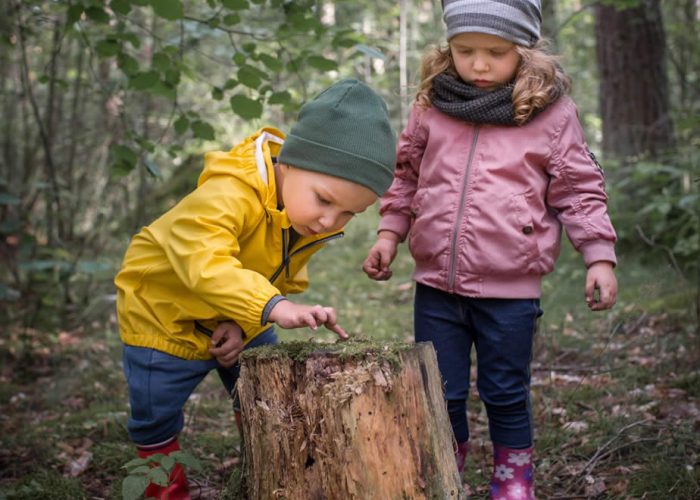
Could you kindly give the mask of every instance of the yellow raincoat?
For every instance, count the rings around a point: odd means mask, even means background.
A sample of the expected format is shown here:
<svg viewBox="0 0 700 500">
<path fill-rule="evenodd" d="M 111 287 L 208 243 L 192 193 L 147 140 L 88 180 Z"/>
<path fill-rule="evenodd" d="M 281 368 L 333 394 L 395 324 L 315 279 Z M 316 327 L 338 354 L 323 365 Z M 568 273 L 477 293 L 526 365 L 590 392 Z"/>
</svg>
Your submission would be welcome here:
<svg viewBox="0 0 700 500">
<path fill-rule="evenodd" d="M 269 326 L 262 323 L 263 310 L 271 297 L 304 291 L 308 284 L 306 265 L 309 259 L 326 241 L 342 236 L 342 232 L 300 238 L 289 248 L 289 220 L 285 210 L 278 210 L 274 171 L 271 157 L 278 154 L 285 135 L 275 128 L 263 128 L 227 152 L 210 152 L 205 155 L 205 167 L 198 181 L 198 187 L 152 224 L 142 229 L 132 240 L 115 281 L 117 288 L 117 311 L 122 341 L 127 345 L 152 348 L 186 359 L 209 359 L 210 338 L 195 328 L 195 322 L 212 331 L 220 321 L 232 319 L 242 327 L 247 342 Z"/>
</svg>

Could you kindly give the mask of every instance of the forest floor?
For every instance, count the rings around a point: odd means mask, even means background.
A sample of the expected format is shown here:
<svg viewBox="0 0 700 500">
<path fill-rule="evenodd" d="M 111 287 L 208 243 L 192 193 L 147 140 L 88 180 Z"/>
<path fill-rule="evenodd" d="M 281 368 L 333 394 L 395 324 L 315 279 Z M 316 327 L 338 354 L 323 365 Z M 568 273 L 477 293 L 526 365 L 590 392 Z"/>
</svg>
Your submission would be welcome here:
<svg viewBox="0 0 700 500">
<path fill-rule="evenodd" d="M 700 372 L 694 335 L 679 317 L 641 314 L 616 324 L 615 330 L 579 331 L 574 324 L 565 324 L 555 351 L 540 338 L 533 364 L 533 411 L 537 429 L 536 474 L 539 498 L 700 498 Z M 98 341 L 86 331 L 61 332 L 54 340 L 39 332 L 25 331 L 23 342 L 33 350 L 23 353 L 30 363 L 14 357 L 8 343 L 3 343 L 0 389 L 2 440 L 0 451 L 0 498 L 35 499 L 121 498 L 122 466 L 134 456 L 126 434 L 127 399 L 119 359 L 120 349 L 115 335 Z M 195 498 L 236 498 L 229 491 L 240 466 L 240 443 L 227 396 L 214 376 L 208 378 L 188 403 L 186 428 L 181 444 L 199 460 L 204 470 L 191 476 Z M 472 498 L 487 498 L 491 454 L 484 412 L 475 393 L 471 402 L 472 451 L 463 477 Z M 588 349 L 576 348 L 584 337 Z"/>
<path fill-rule="evenodd" d="M 700 340 L 692 307 L 696 291 L 662 266 L 641 266 L 625 255 L 619 268 L 620 296 L 615 310 L 591 315 L 580 297 L 584 273 L 577 257 L 565 250 L 555 272 L 544 282 L 542 308 L 546 311 L 536 336 L 532 373 L 532 403 L 536 437 L 535 475 L 539 499 L 700 499 Z M 0 338 L 0 499 L 122 499 L 122 482 L 127 475 L 123 466 L 136 455 L 126 433 L 128 402 L 121 364 L 121 349 L 114 317 L 105 323 L 86 322 L 82 329 L 50 332 L 7 326 Z M 305 302 L 336 305 L 342 325 L 353 334 L 391 340 L 411 341 L 413 284 L 410 280 L 410 258 L 403 250 L 395 262 L 394 277 L 389 282 L 373 283 L 358 271 L 376 221 L 355 224 L 342 243 L 321 252 L 311 271 L 312 288 L 302 296 Z M 235 489 L 241 470 L 240 442 L 228 397 L 214 374 L 199 387 L 186 406 L 186 424 L 180 444 L 200 462 L 203 470 L 189 473 L 194 499 L 240 498 Z M 464 473 L 465 488 L 473 498 L 487 498 L 492 458 L 485 412 L 474 389 L 470 400 L 471 452 Z M 305 339 L 311 342 L 331 342 L 334 335 L 304 330 L 279 332 L 282 340 Z"/>
</svg>

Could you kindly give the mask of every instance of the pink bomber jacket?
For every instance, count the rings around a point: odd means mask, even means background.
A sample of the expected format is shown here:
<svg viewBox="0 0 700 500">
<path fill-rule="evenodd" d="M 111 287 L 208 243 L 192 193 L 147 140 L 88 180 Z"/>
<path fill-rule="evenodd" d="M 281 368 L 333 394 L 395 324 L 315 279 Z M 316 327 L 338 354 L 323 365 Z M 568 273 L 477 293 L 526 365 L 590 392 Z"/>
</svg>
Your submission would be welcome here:
<svg viewBox="0 0 700 500">
<path fill-rule="evenodd" d="M 540 296 L 542 276 L 551 271 L 559 254 L 562 225 L 573 245 L 582 254 L 586 267 L 597 261 L 617 262 L 614 247 L 616 235 L 608 215 L 603 173 L 586 145 L 575 105 L 569 97 L 562 97 L 524 126 L 477 125 L 458 120 L 431 108 L 414 107 L 399 141 L 395 177 L 392 185 L 381 201 L 379 230 L 389 230 L 406 239 L 415 262 L 413 277 L 417 282 L 445 291 L 471 297 L 508 298 L 536 298 Z"/>
</svg>

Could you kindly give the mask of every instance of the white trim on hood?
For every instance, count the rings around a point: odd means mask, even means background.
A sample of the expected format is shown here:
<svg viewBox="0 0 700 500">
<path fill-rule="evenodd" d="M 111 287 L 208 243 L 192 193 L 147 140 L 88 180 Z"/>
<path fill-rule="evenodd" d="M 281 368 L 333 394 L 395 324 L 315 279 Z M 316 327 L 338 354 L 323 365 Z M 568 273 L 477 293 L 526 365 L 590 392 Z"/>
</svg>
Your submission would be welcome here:
<svg viewBox="0 0 700 500">
<path fill-rule="evenodd" d="M 281 145 L 284 144 L 284 140 L 277 136 L 268 132 L 264 131 L 255 139 L 255 155 L 257 167 L 260 175 L 266 185 L 269 185 L 268 173 L 267 172 L 267 167 L 265 163 L 263 151 L 263 143 L 268 140 Z"/>
</svg>

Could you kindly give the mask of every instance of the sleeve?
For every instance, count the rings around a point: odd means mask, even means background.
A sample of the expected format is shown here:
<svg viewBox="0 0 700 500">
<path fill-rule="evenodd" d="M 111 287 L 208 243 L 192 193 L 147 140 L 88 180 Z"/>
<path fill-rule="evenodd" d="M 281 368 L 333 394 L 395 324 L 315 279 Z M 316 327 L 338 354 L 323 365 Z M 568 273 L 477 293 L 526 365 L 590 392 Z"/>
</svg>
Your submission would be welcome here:
<svg viewBox="0 0 700 500">
<path fill-rule="evenodd" d="M 406 126 L 400 135 L 397 147 L 397 160 L 393 182 L 380 201 L 380 212 L 381 218 L 378 231 L 388 230 L 398 234 L 402 241 L 407 237 L 411 223 L 411 207 L 417 188 L 421 161 L 427 140 L 427 135 L 421 124 L 425 110 L 418 105 L 414 104 Z"/>
<path fill-rule="evenodd" d="M 245 268 L 237 257 L 240 251 L 239 241 L 247 226 L 256 223 L 260 216 L 259 202 L 252 188 L 235 179 L 221 176 L 209 179 L 186 197 L 160 221 L 158 239 L 173 270 L 186 288 L 217 311 L 221 316 L 234 319 L 246 333 L 260 328 L 264 308 L 271 298 L 281 293 L 263 275 Z"/>
<path fill-rule="evenodd" d="M 603 171 L 586 144 L 578 117 L 575 105 L 570 101 L 560 125 L 555 134 L 548 171 L 550 179 L 547 195 L 547 204 L 557 211 L 558 217 L 574 247 L 582 254 L 586 267 L 597 261 L 617 262 L 614 247 L 616 235 L 607 211 L 607 200 Z"/>
</svg>

